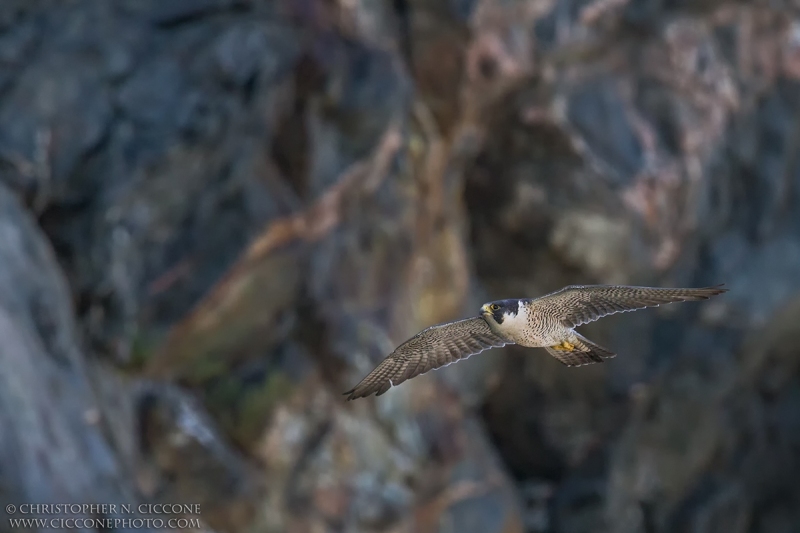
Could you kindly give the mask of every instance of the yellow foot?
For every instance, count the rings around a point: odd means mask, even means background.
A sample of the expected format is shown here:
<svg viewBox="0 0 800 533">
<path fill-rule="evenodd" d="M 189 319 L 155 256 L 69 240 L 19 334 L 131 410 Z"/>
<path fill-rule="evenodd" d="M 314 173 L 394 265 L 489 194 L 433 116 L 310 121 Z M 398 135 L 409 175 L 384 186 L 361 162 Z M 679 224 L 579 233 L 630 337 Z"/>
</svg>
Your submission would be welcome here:
<svg viewBox="0 0 800 533">
<path fill-rule="evenodd" d="M 571 351 L 575 350 L 575 345 L 572 344 L 567 341 L 564 341 L 560 343 L 560 344 L 552 346 L 551 348 L 557 351 L 571 352 Z"/>
</svg>

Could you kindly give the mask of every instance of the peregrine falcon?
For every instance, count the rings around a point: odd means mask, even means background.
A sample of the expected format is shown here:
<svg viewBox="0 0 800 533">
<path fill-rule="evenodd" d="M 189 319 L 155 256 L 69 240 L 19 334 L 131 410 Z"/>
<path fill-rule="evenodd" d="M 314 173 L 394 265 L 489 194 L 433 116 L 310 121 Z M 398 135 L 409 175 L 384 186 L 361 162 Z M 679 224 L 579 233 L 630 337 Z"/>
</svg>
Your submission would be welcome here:
<svg viewBox="0 0 800 533">
<path fill-rule="evenodd" d="M 512 344 L 528 347 L 543 347 L 551 355 L 567 366 L 573 367 L 596 363 L 615 357 L 615 353 L 594 343 L 575 331 L 576 327 L 615 313 L 632 311 L 674 302 L 706 300 L 714 296 L 728 291 L 720 286 L 702 288 L 660 288 L 607 285 L 573 285 L 535 299 L 511 299 L 489 302 L 482 306 L 480 316 L 432 326 L 422 331 L 401 345 L 387 357 L 354 388 L 344 393 L 350 400 L 374 394 L 380 396 L 391 387 L 430 370 L 439 368 L 491 348 Z"/>
</svg>

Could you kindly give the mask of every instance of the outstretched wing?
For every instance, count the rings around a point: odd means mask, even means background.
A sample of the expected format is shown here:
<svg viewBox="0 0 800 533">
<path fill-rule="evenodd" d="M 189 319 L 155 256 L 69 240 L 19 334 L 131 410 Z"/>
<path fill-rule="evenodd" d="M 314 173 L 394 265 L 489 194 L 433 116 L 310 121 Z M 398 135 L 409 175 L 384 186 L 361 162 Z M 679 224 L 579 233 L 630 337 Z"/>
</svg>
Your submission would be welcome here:
<svg viewBox="0 0 800 533">
<path fill-rule="evenodd" d="M 540 303 L 557 312 L 565 327 L 573 328 L 614 313 L 631 311 L 676 302 L 705 300 L 711 297 L 728 291 L 720 286 L 701 288 L 660 288 L 628 286 L 594 285 L 592 286 L 569 286 L 541 298 Z"/>
<path fill-rule="evenodd" d="M 513 343 L 493 333 L 485 321 L 481 316 L 433 326 L 422 331 L 401 345 L 387 357 L 354 388 L 344 393 L 348 400 L 368 396 L 374 393 L 378 396 L 384 393 L 393 385 L 398 385 L 406 380 L 463 359 L 487 349 Z"/>
</svg>

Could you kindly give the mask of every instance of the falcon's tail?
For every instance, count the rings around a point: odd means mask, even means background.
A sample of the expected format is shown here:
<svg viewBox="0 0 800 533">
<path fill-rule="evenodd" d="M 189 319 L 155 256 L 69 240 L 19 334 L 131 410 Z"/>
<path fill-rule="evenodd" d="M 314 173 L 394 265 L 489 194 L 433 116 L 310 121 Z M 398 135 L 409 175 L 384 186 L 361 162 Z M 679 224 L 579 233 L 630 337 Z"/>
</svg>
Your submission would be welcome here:
<svg viewBox="0 0 800 533">
<path fill-rule="evenodd" d="M 576 332 L 573 332 L 574 338 L 560 345 L 546 348 L 549 353 L 564 364 L 571 367 L 603 362 L 606 359 L 617 357 L 615 353 L 589 340 Z"/>
<path fill-rule="evenodd" d="M 587 352 L 600 357 L 602 359 L 607 359 L 616 357 L 616 353 L 613 352 L 589 340 L 577 332 L 573 332 L 577 338 L 579 347 Z"/>
</svg>

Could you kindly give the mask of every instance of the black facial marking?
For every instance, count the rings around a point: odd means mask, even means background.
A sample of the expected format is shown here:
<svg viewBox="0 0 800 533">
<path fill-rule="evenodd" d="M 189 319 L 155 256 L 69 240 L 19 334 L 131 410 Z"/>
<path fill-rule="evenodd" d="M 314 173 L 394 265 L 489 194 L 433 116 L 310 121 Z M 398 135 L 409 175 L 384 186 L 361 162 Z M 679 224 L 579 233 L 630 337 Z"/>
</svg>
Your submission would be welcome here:
<svg viewBox="0 0 800 533">
<path fill-rule="evenodd" d="M 502 324 L 504 320 L 504 315 L 507 314 L 515 316 L 519 313 L 519 300 L 510 300 L 505 300 L 493 302 L 493 304 L 497 304 L 499 308 L 491 313 L 494 319 L 498 324 Z"/>
<path fill-rule="evenodd" d="M 492 315 L 494 319 L 498 324 L 502 324 L 504 319 L 503 315 L 504 311 L 502 305 L 501 306 L 498 310 L 493 312 Z"/>
</svg>

